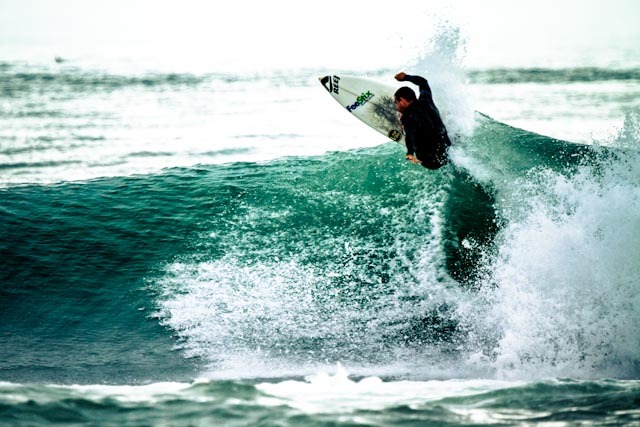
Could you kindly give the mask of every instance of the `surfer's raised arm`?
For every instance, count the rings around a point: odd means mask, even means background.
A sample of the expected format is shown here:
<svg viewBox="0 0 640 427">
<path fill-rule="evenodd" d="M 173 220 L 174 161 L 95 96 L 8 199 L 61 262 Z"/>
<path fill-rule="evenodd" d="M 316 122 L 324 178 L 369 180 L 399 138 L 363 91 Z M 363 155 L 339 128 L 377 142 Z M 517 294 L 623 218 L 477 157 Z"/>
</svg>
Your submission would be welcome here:
<svg viewBox="0 0 640 427">
<path fill-rule="evenodd" d="M 419 98 L 427 97 L 432 98 L 432 92 L 427 80 L 421 76 L 413 75 L 409 75 L 403 72 L 396 74 L 395 78 L 399 81 L 407 81 L 414 84 L 418 86 L 420 93 Z"/>
</svg>

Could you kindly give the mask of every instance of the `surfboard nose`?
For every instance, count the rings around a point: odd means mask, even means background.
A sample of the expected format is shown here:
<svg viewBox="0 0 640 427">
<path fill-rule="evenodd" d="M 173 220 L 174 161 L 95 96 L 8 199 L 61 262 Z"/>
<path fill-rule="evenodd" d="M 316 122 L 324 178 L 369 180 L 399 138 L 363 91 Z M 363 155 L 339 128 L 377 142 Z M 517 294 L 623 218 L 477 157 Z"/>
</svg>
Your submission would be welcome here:
<svg viewBox="0 0 640 427">
<path fill-rule="evenodd" d="M 331 76 L 327 75 L 328 76 L 320 77 L 319 76 L 319 80 L 322 85 L 326 88 L 328 92 L 331 92 Z"/>
</svg>

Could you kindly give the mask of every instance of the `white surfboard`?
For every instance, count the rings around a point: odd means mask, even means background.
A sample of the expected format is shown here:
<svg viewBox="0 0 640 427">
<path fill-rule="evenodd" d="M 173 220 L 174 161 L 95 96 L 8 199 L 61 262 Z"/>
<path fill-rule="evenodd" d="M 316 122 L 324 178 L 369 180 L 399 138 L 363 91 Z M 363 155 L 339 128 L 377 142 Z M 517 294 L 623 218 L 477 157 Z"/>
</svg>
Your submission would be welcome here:
<svg viewBox="0 0 640 427">
<path fill-rule="evenodd" d="M 377 131 L 394 141 L 404 145 L 404 137 L 401 124 L 393 100 L 393 95 L 398 88 L 365 78 L 352 76 L 329 75 L 320 78 L 321 83 L 335 100 L 339 103 L 350 113 Z"/>
</svg>

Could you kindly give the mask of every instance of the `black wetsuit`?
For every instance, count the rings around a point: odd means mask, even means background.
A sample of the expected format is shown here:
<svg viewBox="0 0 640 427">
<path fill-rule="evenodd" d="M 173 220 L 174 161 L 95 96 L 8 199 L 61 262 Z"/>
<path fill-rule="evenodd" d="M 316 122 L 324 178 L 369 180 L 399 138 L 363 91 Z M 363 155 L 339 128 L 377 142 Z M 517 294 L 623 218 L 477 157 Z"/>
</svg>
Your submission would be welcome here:
<svg viewBox="0 0 640 427">
<path fill-rule="evenodd" d="M 437 169 L 448 163 L 447 150 L 451 143 L 446 128 L 442 121 L 438 110 L 432 98 L 432 93 L 427 80 L 419 76 L 406 75 L 403 79 L 419 86 L 420 92 L 418 100 L 414 101 L 403 111 L 401 120 L 405 133 L 405 138 L 407 149 L 407 154 L 415 155 L 425 168 Z"/>
</svg>

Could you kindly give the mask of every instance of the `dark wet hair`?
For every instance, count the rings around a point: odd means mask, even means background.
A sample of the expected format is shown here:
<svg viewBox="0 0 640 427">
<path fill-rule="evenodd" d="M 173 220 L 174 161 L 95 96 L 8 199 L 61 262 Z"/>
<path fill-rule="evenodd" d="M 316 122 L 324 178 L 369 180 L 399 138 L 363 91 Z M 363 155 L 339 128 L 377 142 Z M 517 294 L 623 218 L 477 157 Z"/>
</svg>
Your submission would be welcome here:
<svg viewBox="0 0 640 427">
<path fill-rule="evenodd" d="M 400 88 L 395 92 L 394 96 L 396 99 L 403 98 L 407 101 L 411 102 L 416 100 L 417 99 L 414 91 L 410 88 L 406 86 Z"/>
</svg>

